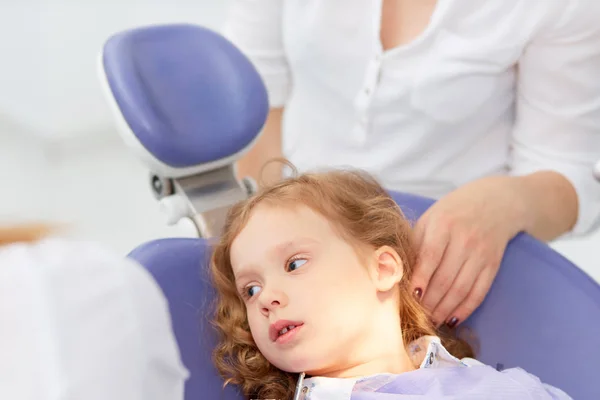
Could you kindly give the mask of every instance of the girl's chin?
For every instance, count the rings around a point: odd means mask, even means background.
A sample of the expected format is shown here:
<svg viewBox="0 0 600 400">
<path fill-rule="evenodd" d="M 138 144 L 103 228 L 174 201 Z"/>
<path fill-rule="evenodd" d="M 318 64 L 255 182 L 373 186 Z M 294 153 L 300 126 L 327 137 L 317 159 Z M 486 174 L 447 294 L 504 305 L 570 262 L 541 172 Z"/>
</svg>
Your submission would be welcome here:
<svg viewBox="0 0 600 400">
<path fill-rule="evenodd" d="M 314 367 L 314 362 L 312 363 L 305 359 L 301 360 L 290 360 L 289 358 L 285 360 L 280 359 L 275 362 L 271 362 L 274 366 L 283 371 L 288 373 L 297 374 L 304 372 L 307 376 L 310 375 L 309 371 L 317 371 Z"/>
</svg>

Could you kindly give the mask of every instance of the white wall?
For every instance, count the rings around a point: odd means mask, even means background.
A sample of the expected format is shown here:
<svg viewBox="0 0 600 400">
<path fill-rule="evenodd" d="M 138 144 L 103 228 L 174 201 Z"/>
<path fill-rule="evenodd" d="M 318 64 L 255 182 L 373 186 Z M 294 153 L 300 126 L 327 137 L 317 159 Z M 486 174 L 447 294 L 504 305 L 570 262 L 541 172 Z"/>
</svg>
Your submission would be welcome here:
<svg viewBox="0 0 600 400">
<path fill-rule="evenodd" d="M 74 0 L 20 0 L 3 4 L 0 13 L 0 121 L 7 120 L 19 125 L 33 134 L 42 136 L 89 135 L 112 129 L 112 120 L 96 79 L 96 57 L 102 45 L 108 36 L 120 30 L 147 24 L 179 22 L 191 22 L 218 29 L 225 15 L 228 0 L 116 0 L 98 1 Z"/>
</svg>

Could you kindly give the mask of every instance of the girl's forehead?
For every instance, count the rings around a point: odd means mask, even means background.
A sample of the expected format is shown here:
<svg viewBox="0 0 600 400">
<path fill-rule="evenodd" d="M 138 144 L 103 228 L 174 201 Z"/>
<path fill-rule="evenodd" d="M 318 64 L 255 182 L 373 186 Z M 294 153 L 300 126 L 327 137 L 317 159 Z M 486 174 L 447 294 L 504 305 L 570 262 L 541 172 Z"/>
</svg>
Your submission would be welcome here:
<svg viewBox="0 0 600 400">
<path fill-rule="evenodd" d="M 264 203 L 256 206 L 251 212 L 245 224 L 240 230 L 234 241 L 244 238 L 259 240 L 276 238 L 279 235 L 292 235 L 299 231 L 312 232 L 322 233 L 324 228 L 330 225 L 329 221 L 321 214 L 306 205 L 296 203 L 286 204 L 276 204 Z M 254 235 L 257 233 L 263 233 L 260 235 Z"/>
<path fill-rule="evenodd" d="M 312 244 L 329 240 L 331 236 L 335 234 L 326 218 L 304 205 L 300 205 L 293 207 L 280 207 L 274 206 L 258 207 L 251 213 L 247 222 L 241 229 L 237 236 L 232 240 L 230 255 L 232 264 L 237 264 L 242 256 L 245 259 L 252 258 L 261 259 L 281 252 L 294 246 Z"/>
</svg>

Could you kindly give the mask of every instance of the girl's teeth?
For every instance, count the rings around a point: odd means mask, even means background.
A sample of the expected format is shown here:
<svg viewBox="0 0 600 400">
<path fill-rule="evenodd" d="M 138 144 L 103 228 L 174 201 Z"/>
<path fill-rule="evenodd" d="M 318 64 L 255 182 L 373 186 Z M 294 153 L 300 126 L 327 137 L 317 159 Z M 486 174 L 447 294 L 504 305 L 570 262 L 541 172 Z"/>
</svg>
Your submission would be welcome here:
<svg viewBox="0 0 600 400">
<path fill-rule="evenodd" d="M 295 326 L 291 325 L 293 326 L 291 326 L 284 328 L 280 331 L 280 335 L 282 335 L 295 328 Z"/>
</svg>

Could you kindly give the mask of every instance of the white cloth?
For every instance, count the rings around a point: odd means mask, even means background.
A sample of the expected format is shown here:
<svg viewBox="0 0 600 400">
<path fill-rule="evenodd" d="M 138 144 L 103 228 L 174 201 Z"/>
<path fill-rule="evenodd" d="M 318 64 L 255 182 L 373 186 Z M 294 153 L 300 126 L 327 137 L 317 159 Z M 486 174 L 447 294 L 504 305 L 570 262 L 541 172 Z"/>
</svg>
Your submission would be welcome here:
<svg viewBox="0 0 600 400">
<path fill-rule="evenodd" d="M 372 173 L 388 188 L 438 198 L 469 181 L 494 174 L 526 174 L 540 170 L 555 170 L 567 177 L 577 190 L 579 201 L 579 217 L 573 233 L 586 233 L 594 227 L 600 213 L 600 184 L 593 179 L 593 165 L 600 157 L 600 0 L 439 0 L 427 29 L 411 43 L 383 52 L 380 39 L 381 0 L 234 0 L 224 34 L 252 60 L 267 86 L 271 107 L 285 106 L 282 137 L 285 156 L 301 171 L 323 167 L 356 167 Z"/>
<path fill-rule="evenodd" d="M 35 244 L 19 244 L 0 248 L 0 399 L 21 400 L 182 400 L 184 383 L 188 373 L 182 364 L 172 330 L 166 302 L 151 276 L 140 266 L 119 256 L 113 255 L 94 244 L 51 239 Z"/>
<path fill-rule="evenodd" d="M 438 382 L 431 379 L 432 375 L 426 375 L 415 373 L 396 374 L 384 373 L 354 378 L 337 378 L 315 377 L 305 379 L 300 388 L 300 400 L 351 400 L 354 394 L 372 393 L 360 399 L 390 399 L 393 394 L 395 399 L 421 399 L 425 398 L 432 399 L 446 398 L 459 399 L 474 399 L 491 398 L 510 399 L 517 398 L 567 400 L 572 398 L 562 390 L 540 382 L 539 379 L 518 368 L 509 369 L 503 372 L 498 372 L 488 367 L 486 373 L 477 379 L 452 379 L 440 387 Z M 424 336 L 408 345 L 408 352 L 417 370 L 436 370 L 452 368 L 486 367 L 481 362 L 470 358 L 457 359 L 446 350 L 437 336 Z M 516 386 L 512 388 L 500 386 L 501 393 L 494 385 L 499 376 L 504 374 L 508 376 L 508 384 Z M 407 379 L 396 387 L 381 391 L 380 397 L 374 393 L 389 385 L 403 378 Z M 523 391 L 527 393 L 527 397 L 522 397 Z M 455 378 L 459 378 L 461 374 L 456 374 Z M 410 374 L 411 378 L 406 378 Z"/>
<path fill-rule="evenodd" d="M 397 378 L 397 374 L 381 373 L 369 376 L 352 378 L 341 378 L 313 377 L 305 379 L 302 386 L 300 400 L 350 400 L 352 393 L 356 391 L 374 392 Z M 469 358 L 459 360 L 447 351 L 441 343 L 440 338 L 435 336 L 424 336 L 407 345 L 409 356 L 415 367 L 420 369 L 454 367 L 466 367 L 470 365 L 483 365 L 479 361 Z"/>
</svg>

